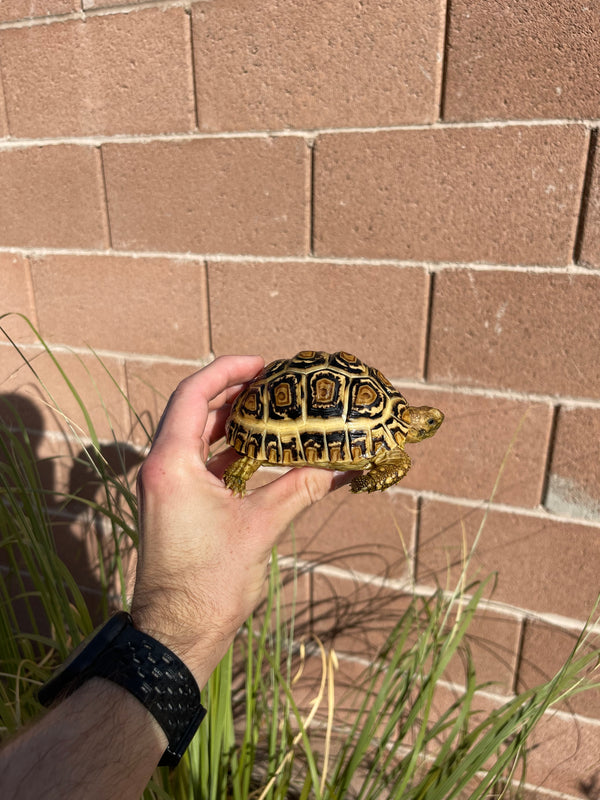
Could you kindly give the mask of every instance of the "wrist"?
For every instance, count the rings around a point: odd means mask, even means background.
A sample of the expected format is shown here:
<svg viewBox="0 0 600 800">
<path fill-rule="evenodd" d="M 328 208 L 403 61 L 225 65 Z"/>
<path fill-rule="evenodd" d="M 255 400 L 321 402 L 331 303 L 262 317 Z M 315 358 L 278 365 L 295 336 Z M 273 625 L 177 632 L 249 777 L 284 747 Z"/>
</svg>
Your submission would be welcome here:
<svg viewBox="0 0 600 800">
<path fill-rule="evenodd" d="M 201 632 L 196 627 L 192 629 L 189 625 L 174 618 L 174 614 L 166 613 L 160 613 L 151 608 L 139 606 L 134 602 L 131 612 L 134 626 L 137 630 L 150 636 L 172 651 L 185 665 L 193 675 L 200 689 L 206 685 L 210 676 L 228 649 L 229 643 L 215 642 L 215 637 L 209 635 L 208 628 Z"/>
<path fill-rule="evenodd" d="M 96 678 L 105 679 L 123 688 L 150 712 L 167 737 L 168 745 L 159 763 L 173 766 L 178 763 L 206 713 L 201 703 L 200 688 L 194 675 L 179 656 L 166 644 L 136 627 L 130 615 L 122 611 L 114 615 L 81 644 L 56 671 L 51 678 L 38 692 L 39 701 L 48 707 L 60 698 L 68 697 L 88 682 Z"/>
</svg>

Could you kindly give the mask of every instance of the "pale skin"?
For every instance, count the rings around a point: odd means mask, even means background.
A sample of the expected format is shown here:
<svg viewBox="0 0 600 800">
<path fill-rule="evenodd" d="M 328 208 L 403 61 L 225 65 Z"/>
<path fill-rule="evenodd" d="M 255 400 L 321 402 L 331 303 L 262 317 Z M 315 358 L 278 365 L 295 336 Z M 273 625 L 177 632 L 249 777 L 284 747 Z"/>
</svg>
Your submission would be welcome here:
<svg viewBox="0 0 600 800">
<path fill-rule="evenodd" d="M 207 462 L 210 446 L 222 436 L 230 403 L 244 383 L 255 377 L 264 364 L 260 357 L 225 356 L 181 383 L 169 402 L 151 451 L 141 469 L 137 485 L 140 508 L 140 550 L 132 606 L 134 624 L 176 652 L 191 670 L 202 688 L 230 645 L 237 631 L 261 599 L 271 550 L 296 515 L 344 482 L 333 473 L 311 468 L 293 470 L 239 499 L 221 481 L 224 469 L 238 456 L 230 449 Z M 0 796 L 5 800 L 72 800 L 138 800 L 167 745 L 165 735 L 148 711 L 132 695 L 107 680 L 95 678 L 56 705 L 0 750 Z"/>
</svg>

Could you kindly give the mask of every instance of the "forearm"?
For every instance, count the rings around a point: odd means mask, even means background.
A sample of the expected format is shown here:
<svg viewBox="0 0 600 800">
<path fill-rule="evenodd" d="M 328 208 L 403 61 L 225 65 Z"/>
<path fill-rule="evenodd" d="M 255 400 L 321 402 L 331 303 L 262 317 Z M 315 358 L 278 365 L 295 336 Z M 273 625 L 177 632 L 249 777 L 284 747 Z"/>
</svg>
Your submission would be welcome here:
<svg viewBox="0 0 600 800">
<path fill-rule="evenodd" d="M 167 745 L 166 737 L 153 716 L 137 699 L 120 687 L 104 679 L 93 679 L 54 707 L 35 723 L 0 750 L 0 796 L 5 800 L 38 800 L 41 796 L 47 800 L 118 800 L 138 800 Z"/>
</svg>

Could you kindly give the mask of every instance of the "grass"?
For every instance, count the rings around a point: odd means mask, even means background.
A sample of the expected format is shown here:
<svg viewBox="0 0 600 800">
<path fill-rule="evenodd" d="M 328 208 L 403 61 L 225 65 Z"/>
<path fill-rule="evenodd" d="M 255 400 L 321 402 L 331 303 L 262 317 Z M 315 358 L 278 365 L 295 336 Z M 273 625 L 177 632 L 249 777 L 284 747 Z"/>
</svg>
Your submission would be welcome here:
<svg viewBox="0 0 600 800">
<path fill-rule="evenodd" d="M 542 715 L 553 705 L 593 686 L 599 653 L 591 641 L 590 626 L 581 634 L 570 657 L 551 680 L 507 700 L 501 707 L 482 715 L 478 698 L 481 689 L 465 639 L 474 615 L 489 587 L 488 582 L 468 585 L 467 566 L 454 592 L 438 591 L 427 597 L 412 596 L 379 650 L 344 691 L 337 652 L 300 628 L 301 610 L 294 592 L 297 574 L 282 575 L 274 553 L 265 603 L 244 627 L 203 691 L 209 714 L 177 770 L 158 769 L 144 797 L 180 800 L 279 800 L 285 798 L 325 800 L 427 799 L 517 797 L 519 781 L 525 780 L 528 742 Z M 51 461 L 66 460 L 88 478 L 85 491 L 72 486 L 61 494 L 41 478 L 46 466 L 14 396 L 3 401 L 0 430 L 0 738 L 7 737 L 40 713 L 35 691 L 75 645 L 93 629 L 95 618 L 105 618 L 117 604 L 127 607 L 126 578 L 128 554 L 136 545 L 137 509 L 130 468 L 133 446 L 119 441 L 101 441 L 86 405 L 52 350 L 39 340 L 55 368 L 55 377 L 68 388 L 82 413 L 86 429 L 79 430 L 64 418 L 72 451 Z M 98 578 L 94 593 L 84 591 L 56 547 L 56 528 L 80 524 L 84 518 L 97 547 Z M 465 664 L 465 682 L 455 699 L 440 708 L 439 695 L 449 663 L 461 656 Z M 55 404 L 48 386 L 40 383 L 50 405 Z M 36 377 L 32 361 L 23 363 Z"/>
</svg>

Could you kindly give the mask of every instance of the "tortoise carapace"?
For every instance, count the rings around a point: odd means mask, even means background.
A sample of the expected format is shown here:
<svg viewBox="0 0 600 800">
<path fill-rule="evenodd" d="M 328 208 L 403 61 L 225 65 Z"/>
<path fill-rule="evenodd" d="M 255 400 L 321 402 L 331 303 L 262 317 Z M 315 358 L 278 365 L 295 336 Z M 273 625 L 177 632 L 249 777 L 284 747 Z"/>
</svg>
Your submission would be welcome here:
<svg viewBox="0 0 600 800">
<path fill-rule="evenodd" d="M 379 370 L 365 364 L 354 355 L 344 352 L 302 351 L 292 358 L 273 361 L 235 399 L 226 427 L 227 442 L 242 456 L 226 469 L 223 482 L 235 493 L 244 495 L 246 482 L 260 466 L 315 467 L 337 470 L 361 471 L 351 481 L 351 492 L 386 490 L 402 479 L 410 467 L 412 461 L 404 449 L 405 443 L 419 442 L 433 435 L 442 423 L 444 416 L 440 410 L 426 406 L 412 407 Z"/>
</svg>

